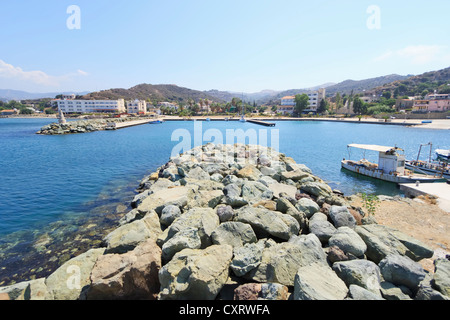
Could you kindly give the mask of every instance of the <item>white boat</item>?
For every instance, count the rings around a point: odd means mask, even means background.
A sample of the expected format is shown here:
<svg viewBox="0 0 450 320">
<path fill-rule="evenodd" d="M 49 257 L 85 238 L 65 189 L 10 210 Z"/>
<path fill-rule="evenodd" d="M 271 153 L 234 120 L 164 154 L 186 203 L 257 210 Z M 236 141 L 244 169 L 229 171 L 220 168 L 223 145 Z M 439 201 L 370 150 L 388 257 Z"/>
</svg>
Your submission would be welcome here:
<svg viewBox="0 0 450 320">
<path fill-rule="evenodd" d="M 405 156 L 401 153 L 403 150 L 399 148 L 375 145 L 351 144 L 347 148 L 355 148 L 365 150 L 375 151 L 379 153 L 379 157 L 378 164 L 372 163 L 365 159 L 355 161 L 343 159 L 341 163 L 342 168 L 362 175 L 386 181 L 397 183 L 414 183 L 419 182 L 423 183 L 442 182 L 447 180 L 443 178 L 425 174 L 418 174 L 405 168 Z"/>
<path fill-rule="evenodd" d="M 246 122 L 246 120 L 243 114 L 240 119 L 240 122 Z"/>
<path fill-rule="evenodd" d="M 435 151 L 438 159 L 441 159 L 446 161 L 450 161 L 450 150 L 436 149 Z"/>
</svg>

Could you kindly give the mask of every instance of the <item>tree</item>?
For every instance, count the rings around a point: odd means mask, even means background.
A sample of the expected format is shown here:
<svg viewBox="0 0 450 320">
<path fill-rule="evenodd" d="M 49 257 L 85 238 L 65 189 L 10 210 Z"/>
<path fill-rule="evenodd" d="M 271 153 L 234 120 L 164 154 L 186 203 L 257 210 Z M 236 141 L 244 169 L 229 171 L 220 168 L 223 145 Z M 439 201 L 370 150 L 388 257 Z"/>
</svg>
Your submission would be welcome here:
<svg viewBox="0 0 450 320">
<path fill-rule="evenodd" d="M 301 95 L 296 95 L 295 98 L 295 110 L 298 115 L 301 115 L 304 110 L 308 108 L 309 104 L 309 98 L 307 94 L 303 94 Z"/>
<path fill-rule="evenodd" d="M 366 114 L 367 112 L 367 104 L 366 104 L 358 97 L 356 97 L 353 102 L 353 110 L 355 114 Z"/>
<path fill-rule="evenodd" d="M 382 94 L 382 96 L 386 99 L 391 99 L 392 96 L 391 91 L 387 90 L 388 91 L 384 91 Z"/>
<path fill-rule="evenodd" d="M 328 101 L 326 99 L 322 99 L 320 102 L 319 106 L 317 110 L 318 113 L 322 114 L 326 112 L 327 110 L 328 112 L 328 106 L 329 108 Z"/>
</svg>

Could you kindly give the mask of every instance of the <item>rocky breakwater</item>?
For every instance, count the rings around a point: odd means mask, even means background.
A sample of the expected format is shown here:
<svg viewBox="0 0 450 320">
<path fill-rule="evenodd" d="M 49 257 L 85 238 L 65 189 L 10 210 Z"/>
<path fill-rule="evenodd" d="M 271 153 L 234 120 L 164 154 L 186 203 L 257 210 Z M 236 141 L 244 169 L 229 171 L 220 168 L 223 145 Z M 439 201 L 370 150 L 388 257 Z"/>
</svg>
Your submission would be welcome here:
<svg viewBox="0 0 450 320">
<path fill-rule="evenodd" d="M 37 133 L 43 135 L 62 135 L 71 134 L 86 133 L 90 132 L 107 130 L 111 129 L 111 130 L 115 129 L 115 124 L 139 120 L 140 118 L 119 118 L 97 119 L 91 119 L 72 121 L 68 121 L 66 124 L 52 123 L 41 128 Z"/>
<path fill-rule="evenodd" d="M 433 251 L 417 240 L 392 228 L 377 224 L 366 216 L 362 209 L 351 207 L 342 195 L 332 189 L 309 169 L 286 156 L 270 149 L 256 146 L 207 144 L 175 157 L 141 182 L 138 194 L 132 202 L 134 209 L 124 216 L 118 227 L 104 238 L 103 247 L 91 250 L 67 262 L 46 278 L 20 283 L 0 290 L 4 297 L 12 299 L 132 299 L 209 300 L 213 299 L 236 300 L 266 299 L 271 300 L 374 300 L 447 299 L 450 292 L 450 261 L 443 259 L 435 260 L 435 273 L 428 273 L 417 261 L 432 257 Z"/>
</svg>

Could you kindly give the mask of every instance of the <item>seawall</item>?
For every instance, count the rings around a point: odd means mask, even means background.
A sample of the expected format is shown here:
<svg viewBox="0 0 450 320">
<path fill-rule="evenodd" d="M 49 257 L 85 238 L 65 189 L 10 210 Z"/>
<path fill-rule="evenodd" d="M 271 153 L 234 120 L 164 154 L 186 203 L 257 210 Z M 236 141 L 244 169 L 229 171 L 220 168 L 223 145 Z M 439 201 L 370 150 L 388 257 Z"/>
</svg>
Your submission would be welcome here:
<svg viewBox="0 0 450 320">
<path fill-rule="evenodd" d="M 285 155 L 261 146 L 206 144 L 173 158 L 141 181 L 137 195 L 132 202 L 133 209 L 120 221 L 116 229 L 104 238 L 102 245 L 71 259 L 47 277 L 24 282 L 0 289 L 0 295 L 6 299 L 55 300 L 124 300 L 130 299 L 167 300 L 345 300 L 372 300 L 449 299 L 448 279 L 439 276 L 449 270 L 449 260 L 437 259 L 435 275 L 428 274 L 418 262 L 433 255 L 433 250 L 419 241 L 397 230 L 377 224 L 363 209 L 352 207 L 346 198 L 312 173 L 310 169 Z"/>
</svg>

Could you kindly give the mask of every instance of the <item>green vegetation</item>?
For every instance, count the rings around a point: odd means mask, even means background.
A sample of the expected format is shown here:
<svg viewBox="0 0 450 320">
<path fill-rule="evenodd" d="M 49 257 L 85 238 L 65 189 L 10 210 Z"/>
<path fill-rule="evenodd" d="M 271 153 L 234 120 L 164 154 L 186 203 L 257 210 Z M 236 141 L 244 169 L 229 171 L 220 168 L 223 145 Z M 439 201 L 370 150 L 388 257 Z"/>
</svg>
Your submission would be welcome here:
<svg viewBox="0 0 450 320">
<path fill-rule="evenodd" d="M 301 115 L 304 110 L 308 108 L 309 104 L 309 98 L 307 94 L 302 94 L 300 95 L 296 95 L 295 98 L 295 112 L 297 115 Z"/>
<path fill-rule="evenodd" d="M 380 203 L 380 202 L 379 198 L 375 195 L 374 194 L 368 195 L 366 193 L 362 193 L 361 195 L 361 199 L 362 197 L 364 207 L 365 207 L 370 215 L 375 215 L 377 209 Z"/>
</svg>

